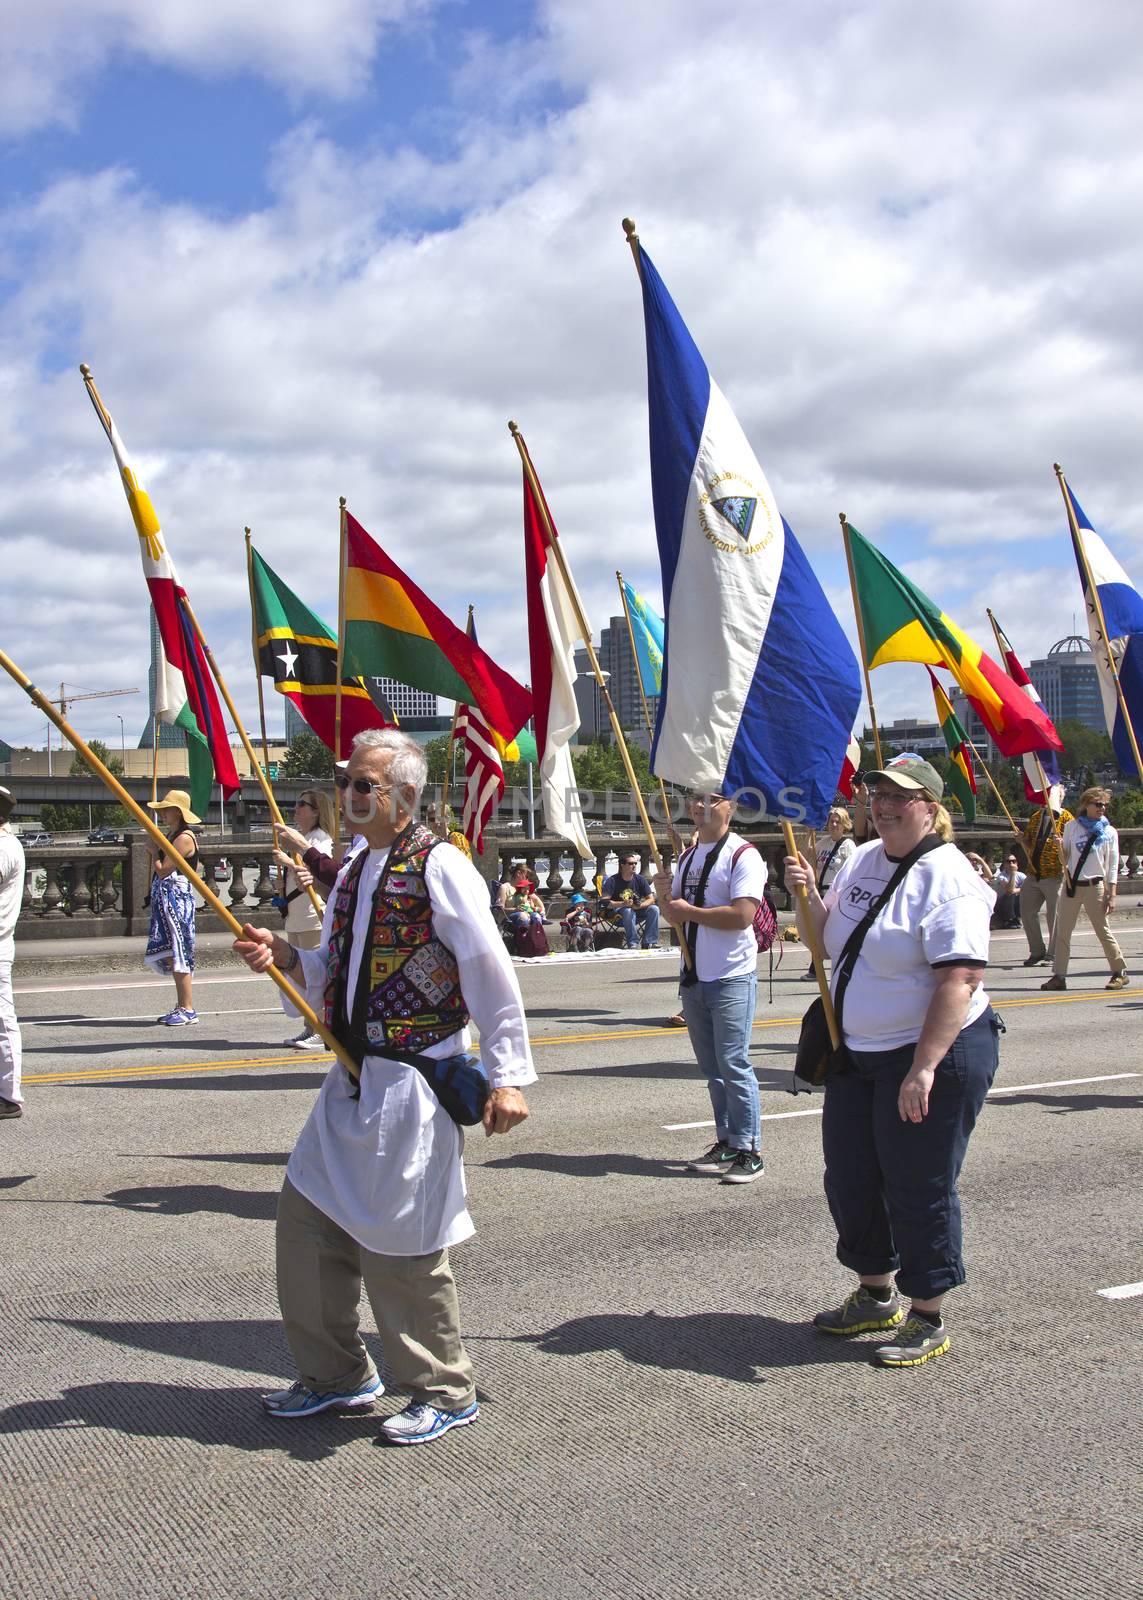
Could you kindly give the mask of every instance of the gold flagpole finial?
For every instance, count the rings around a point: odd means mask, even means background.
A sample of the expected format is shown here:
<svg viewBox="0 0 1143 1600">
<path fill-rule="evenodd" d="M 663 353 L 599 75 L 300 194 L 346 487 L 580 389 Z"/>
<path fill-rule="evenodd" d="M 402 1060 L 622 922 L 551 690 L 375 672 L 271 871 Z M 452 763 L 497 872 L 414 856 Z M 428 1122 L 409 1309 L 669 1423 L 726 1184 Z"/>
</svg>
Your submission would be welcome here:
<svg viewBox="0 0 1143 1600">
<path fill-rule="evenodd" d="M 510 434 L 515 438 L 519 433 L 519 429 L 518 425 L 515 421 L 510 419 L 508 423 Z"/>
<path fill-rule="evenodd" d="M 628 241 L 633 246 L 637 245 L 639 241 L 636 225 L 633 219 L 629 217 L 622 219 L 622 226 Z"/>
<path fill-rule="evenodd" d="M 80 363 L 79 369 L 85 381 L 92 377 L 92 368 L 86 363 Z"/>
</svg>

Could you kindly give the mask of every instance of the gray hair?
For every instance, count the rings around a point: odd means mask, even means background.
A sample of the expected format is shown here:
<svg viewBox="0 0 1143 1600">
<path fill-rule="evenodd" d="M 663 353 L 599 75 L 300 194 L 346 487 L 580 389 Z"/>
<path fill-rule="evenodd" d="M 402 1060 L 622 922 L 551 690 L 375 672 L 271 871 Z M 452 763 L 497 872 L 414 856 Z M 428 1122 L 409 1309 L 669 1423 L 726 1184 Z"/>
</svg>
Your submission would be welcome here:
<svg viewBox="0 0 1143 1600">
<path fill-rule="evenodd" d="M 402 791 L 411 811 L 415 813 L 419 807 L 422 793 L 427 777 L 427 759 L 423 749 L 413 738 L 396 728 L 370 728 L 356 734 L 353 743 L 355 750 L 377 750 L 390 753 L 387 776 Z"/>
</svg>

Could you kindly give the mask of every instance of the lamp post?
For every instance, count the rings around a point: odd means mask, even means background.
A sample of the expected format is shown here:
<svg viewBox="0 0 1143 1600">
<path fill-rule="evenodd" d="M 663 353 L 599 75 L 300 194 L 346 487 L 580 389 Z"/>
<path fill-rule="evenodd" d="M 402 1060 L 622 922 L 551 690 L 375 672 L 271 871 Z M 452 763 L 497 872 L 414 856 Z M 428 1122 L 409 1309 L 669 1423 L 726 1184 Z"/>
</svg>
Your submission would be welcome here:
<svg viewBox="0 0 1143 1600">
<path fill-rule="evenodd" d="M 121 714 L 116 714 L 121 726 L 121 760 L 122 758 L 125 774 L 125 730 L 124 719 Z"/>
</svg>

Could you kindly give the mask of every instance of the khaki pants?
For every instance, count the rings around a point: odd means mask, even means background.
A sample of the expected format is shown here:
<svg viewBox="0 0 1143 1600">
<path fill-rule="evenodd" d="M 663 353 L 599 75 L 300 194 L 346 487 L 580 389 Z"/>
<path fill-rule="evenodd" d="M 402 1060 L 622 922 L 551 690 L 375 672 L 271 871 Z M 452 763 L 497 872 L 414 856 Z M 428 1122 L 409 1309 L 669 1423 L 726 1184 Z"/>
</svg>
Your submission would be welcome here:
<svg viewBox="0 0 1143 1600">
<path fill-rule="evenodd" d="M 1072 934 L 1082 908 L 1093 928 L 1106 956 L 1113 975 L 1126 970 L 1126 963 L 1119 945 L 1109 928 L 1108 915 L 1104 905 L 1105 885 L 1102 881 L 1077 886 L 1074 897 L 1069 897 L 1064 891 L 1059 898 L 1055 922 L 1053 972 L 1060 976 L 1066 975 L 1069 959 Z"/>
<path fill-rule="evenodd" d="M 363 1281 L 378 1327 L 385 1357 L 393 1382 L 410 1391 L 413 1400 L 447 1410 L 461 1409 L 475 1401 L 474 1374 L 461 1340 L 457 1297 L 446 1248 L 421 1257 L 393 1257 L 370 1253 L 308 1201 L 285 1179 L 279 1201 L 276 1236 L 278 1295 L 286 1334 L 302 1384 L 318 1393 L 345 1393 L 361 1387 L 376 1371 L 359 1333 L 358 1308 Z"/>
<path fill-rule="evenodd" d="M 1030 872 L 1021 887 L 1019 899 L 1021 923 L 1028 943 L 1030 958 L 1041 960 L 1052 953 L 1054 942 L 1053 935 L 1061 884 L 1060 877 L 1036 879 Z M 1045 907 L 1048 938 L 1048 944 L 1046 949 L 1040 926 L 1039 915 L 1041 906 Z"/>
</svg>

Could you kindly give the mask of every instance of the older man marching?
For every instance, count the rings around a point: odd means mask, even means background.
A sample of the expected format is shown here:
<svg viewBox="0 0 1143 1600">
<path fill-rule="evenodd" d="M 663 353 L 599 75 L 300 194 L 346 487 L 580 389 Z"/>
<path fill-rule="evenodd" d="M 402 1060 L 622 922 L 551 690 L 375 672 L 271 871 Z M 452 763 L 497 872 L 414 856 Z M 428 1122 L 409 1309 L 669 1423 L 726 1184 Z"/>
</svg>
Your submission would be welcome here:
<svg viewBox="0 0 1143 1600">
<path fill-rule="evenodd" d="M 359 734 L 346 769 L 338 775 L 347 823 L 366 843 L 342 871 L 327 907 L 319 949 L 300 951 L 269 930 L 248 928 L 234 948 L 255 972 L 274 964 L 323 992 L 326 1022 L 362 1064 L 359 1090 L 341 1065 L 330 1071 L 287 1165 L 277 1219 L 277 1280 L 284 1327 L 300 1376 L 293 1384 L 262 1399 L 269 1416 L 282 1420 L 308 1417 L 330 1408 L 369 1407 L 384 1388 L 358 1331 L 358 1303 L 364 1282 L 392 1378 L 413 1396 L 380 1430 L 387 1444 L 421 1444 L 474 1420 L 478 1413 L 472 1367 L 461 1340 L 457 1297 L 447 1249 L 472 1235 L 462 1164 L 463 1134 L 435 1094 L 424 1069 L 432 1062 L 462 1063 L 469 1046 L 468 1020 L 476 1021 L 490 1090 L 483 1116 L 485 1134 L 506 1133 L 529 1115 L 521 1086 L 535 1080 L 520 992 L 479 876 L 463 855 L 415 820 L 427 769 L 421 747 L 405 735 L 388 728 Z"/>
</svg>

